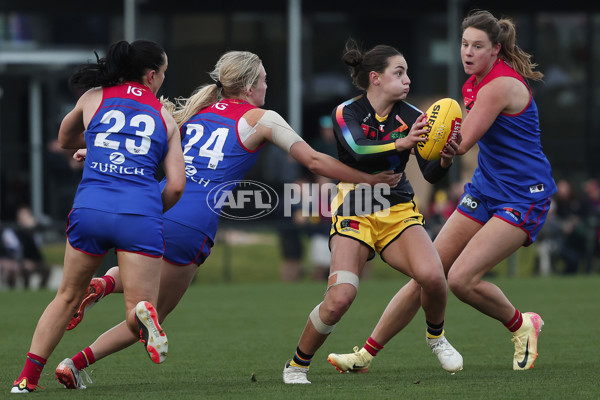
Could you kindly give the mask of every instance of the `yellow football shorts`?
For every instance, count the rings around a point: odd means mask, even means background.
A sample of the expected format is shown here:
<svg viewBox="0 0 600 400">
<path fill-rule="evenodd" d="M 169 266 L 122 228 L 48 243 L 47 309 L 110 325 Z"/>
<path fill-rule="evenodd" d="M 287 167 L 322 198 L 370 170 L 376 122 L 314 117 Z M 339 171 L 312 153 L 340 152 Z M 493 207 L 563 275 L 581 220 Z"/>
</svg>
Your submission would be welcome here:
<svg viewBox="0 0 600 400">
<path fill-rule="evenodd" d="M 375 252 L 380 254 L 393 240 L 400 236 L 403 231 L 409 227 L 415 225 L 424 225 L 424 220 L 423 216 L 419 211 L 414 201 L 397 204 L 385 209 L 371 214 L 359 216 L 348 216 L 332 215 L 332 227 L 330 233 L 330 238 L 337 234 L 357 240 L 370 248 L 369 260 L 375 256 Z M 339 197 L 332 202 L 332 211 L 336 209 L 333 207 L 339 204 Z"/>
</svg>

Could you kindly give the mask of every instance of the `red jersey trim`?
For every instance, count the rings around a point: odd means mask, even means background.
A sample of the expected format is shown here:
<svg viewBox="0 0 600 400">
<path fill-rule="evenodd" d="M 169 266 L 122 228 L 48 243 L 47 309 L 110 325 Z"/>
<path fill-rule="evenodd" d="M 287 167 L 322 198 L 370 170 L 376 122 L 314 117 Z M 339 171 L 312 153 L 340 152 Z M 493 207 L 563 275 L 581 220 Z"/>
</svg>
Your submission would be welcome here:
<svg viewBox="0 0 600 400">
<path fill-rule="evenodd" d="M 529 93 L 529 100 L 527 104 L 520 112 L 513 114 L 505 113 L 501 112 L 500 115 L 512 117 L 518 116 L 524 113 L 529 107 L 533 99 L 533 97 L 531 89 L 523 77 L 512 68 L 509 63 L 498 57 L 493 67 L 483 79 L 480 83 L 476 85 L 476 78 L 474 74 L 467 80 L 463 88 L 463 97 L 465 105 L 471 102 L 475 102 L 478 92 L 482 87 L 496 78 L 501 77 L 511 77 L 516 79 L 525 85 Z M 465 90 L 471 88 L 471 93 L 468 97 L 464 95 Z"/>
</svg>

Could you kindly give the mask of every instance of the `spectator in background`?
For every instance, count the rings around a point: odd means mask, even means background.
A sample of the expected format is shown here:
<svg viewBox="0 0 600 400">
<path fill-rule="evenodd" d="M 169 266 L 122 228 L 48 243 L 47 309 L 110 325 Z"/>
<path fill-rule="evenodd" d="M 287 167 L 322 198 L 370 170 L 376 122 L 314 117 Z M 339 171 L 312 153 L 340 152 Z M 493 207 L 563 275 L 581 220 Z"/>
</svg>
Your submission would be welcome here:
<svg viewBox="0 0 600 400">
<path fill-rule="evenodd" d="M 43 257 L 41 250 L 41 239 L 38 225 L 29 207 L 24 205 L 18 207 L 16 215 L 16 225 L 4 225 L 0 230 L 1 234 L 0 247 L 0 260 L 1 278 L 2 286 L 6 286 L 10 289 L 16 289 L 20 278 L 24 289 L 30 289 L 30 278 L 33 273 L 39 273 L 41 277 L 39 287 L 46 289 L 50 273 L 50 269 Z"/>
<path fill-rule="evenodd" d="M 3 224 L 0 228 L 0 286 L 4 287 L 5 286 L 11 289 L 15 288 L 20 271 L 19 260 L 21 256 L 21 250 L 19 240 L 14 229 L 12 227 Z"/>
<path fill-rule="evenodd" d="M 559 229 L 558 257 L 564 264 L 563 274 L 570 275 L 578 272 L 580 262 L 584 259 L 586 251 L 586 222 L 587 210 L 583 201 L 574 189 L 570 180 L 563 178 L 557 181 L 557 191 L 554 197 L 556 204 L 556 217 Z"/>
<path fill-rule="evenodd" d="M 536 253 L 536 266 L 540 275 L 547 276 L 554 272 L 554 262 L 557 258 L 561 240 L 561 234 L 560 223 L 556 215 L 556 205 L 553 201 L 550 206 L 544 227 L 540 232 L 536 241 L 535 249 Z"/>
<path fill-rule="evenodd" d="M 594 269 L 594 259 L 600 256 L 600 182 L 596 179 L 589 179 L 584 184 L 584 197 L 588 215 L 586 219 L 588 223 L 587 246 L 586 269 L 586 273 L 591 273 Z"/>
<path fill-rule="evenodd" d="M 302 218 L 301 216 L 302 208 L 300 203 L 296 204 L 290 204 L 291 210 L 291 222 L 281 220 L 278 225 L 279 239 L 282 261 L 280 268 L 280 277 L 283 282 L 294 282 L 299 280 L 303 277 L 304 273 L 303 261 L 304 247 L 302 240 L 302 232 L 299 224 Z M 308 182 L 305 177 L 300 177 L 293 182 L 301 187 Z"/>
<path fill-rule="evenodd" d="M 309 260 L 311 272 L 311 278 L 316 281 L 328 280 L 330 264 L 329 235 L 331 227 L 331 216 L 329 204 L 331 200 L 327 194 L 332 192 L 322 185 L 332 184 L 332 180 L 328 178 L 319 175 L 311 174 L 302 189 L 302 196 L 306 198 L 303 203 L 310 207 L 298 207 L 295 211 L 293 217 L 296 226 L 300 228 L 309 237 Z"/>
<path fill-rule="evenodd" d="M 303 215 L 302 210 L 297 208 L 294 213 L 294 224 L 296 231 L 300 226 L 309 238 L 309 259 L 311 271 L 311 278 L 318 281 L 322 280 L 326 280 L 329 275 L 330 260 L 329 239 L 329 234 L 331 226 L 331 218 L 329 210 L 329 201 L 332 199 L 322 198 L 320 189 L 323 184 L 334 182 L 331 179 L 310 173 L 308 178 L 304 179 L 301 183 L 310 184 L 317 184 L 311 188 L 319 190 L 319 194 L 311 194 L 318 197 L 319 210 L 308 210 L 310 215 Z M 324 115 L 318 118 L 318 135 L 308 142 L 315 150 L 331 156 L 337 159 L 337 143 L 335 139 L 332 120 L 330 115 Z M 303 191 L 302 196 L 312 195 Z M 302 257 L 302 247 L 299 251 L 299 256 Z"/>
<path fill-rule="evenodd" d="M 40 289 L 46 289 L 51 270 L 45 260 L 41 250 L 42 244 L 42 231 L 30 208 L 26 205 L 22 205 L 17 209 L 16 218 L 17 225 L 16 234 L 20 243 L 22 256 L 20 263 L 21 274 L 23 279 L 23 285 L 27 290 L 30 286 L 30 278 L 32 273 L 39 273 L 41 278 L 39 286 Z"/>
<path fill-rule="evenodd" d="M 330 115 L 324 115 L 319 118 L 319 135 L 309 142 L 314 149 L 321 152 L 329 155 L 336 158 L 338 153 L 337 148 L 337 144 L 335 139 L 333 127 L 333 123 Z"/>
<path fill-rule="evenodd" d="M 433 192 L 426 218 L 426 228 L 433 241 L 444 224 L 456 208 L 462 193 L 465 182 L 461 181 L 458 181 L 451 184 L 450 187 L 443 189 L 439 189 Z"/>
<path fill-rule="evenodd" d="M 457 203 L 452 203 L 449 198 L 448 191 L 444 189 L 439 189 L 432 193 L 432 199 L 430 203 L 428 211 L 426 228 L 433 241 L 448 218 L 452 213 Z"/>
<path fill-rule="evenodd" d="M 280 246 L 281 250 L 282 262 L 280 269 L 280 276 L 282 281 L 287 282 L 292 282 L 300 280 L 304 274 L 302 261 L 304 249 L 301 236 L 301 231 L 295 222 L 293 223 L 282 222 L 279 231 Z"/>
<path fill-rule="evenodd" d="M 300 280 L 304 273 L 303 259 L 304 247 L 302 240 L 303 233 L 307 233 L 310 238 L 309 255 L 312 271 L 311 275 L 314 280 L 326 280 L 328 276 L 330 257 L 328 242 L 331 219 L 321 216 L 315 218 L 303 215 L 300 203 L 292 206 L 293 223 L 282 223 L 279 229 L 280 246 L 283 260 L 280 270 L 281 280 L 289 282 Z M 334 136 L 332 119 L 330 115 L 325 115 L 318 118 L 319 134 L 307 143 L 316 150 L 337 159 L 337 144 Z M 295 180 L 295 184 L 302 185 L 313 183 L 315 179 L 322 183 L 327 182 L 333 182 L 328 178 L 324 178 L 309 174 L 309 178 L 303 176 Z"/>
</svg>

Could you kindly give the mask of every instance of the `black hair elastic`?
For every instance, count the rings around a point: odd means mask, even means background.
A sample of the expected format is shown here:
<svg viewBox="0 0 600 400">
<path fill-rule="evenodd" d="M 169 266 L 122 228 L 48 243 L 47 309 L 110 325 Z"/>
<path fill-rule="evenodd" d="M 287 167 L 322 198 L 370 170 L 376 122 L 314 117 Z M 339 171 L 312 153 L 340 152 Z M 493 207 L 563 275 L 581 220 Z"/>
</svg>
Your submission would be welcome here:
<svg viewBox="0 0 600 400">
<path fill-rule="evenodd" d="M 223 86 L 221 82 L 219 81 L 221 80 L 218 80 L 216 81 L 216 85 L 218 88 L 222 88 Z"/>
</svg>

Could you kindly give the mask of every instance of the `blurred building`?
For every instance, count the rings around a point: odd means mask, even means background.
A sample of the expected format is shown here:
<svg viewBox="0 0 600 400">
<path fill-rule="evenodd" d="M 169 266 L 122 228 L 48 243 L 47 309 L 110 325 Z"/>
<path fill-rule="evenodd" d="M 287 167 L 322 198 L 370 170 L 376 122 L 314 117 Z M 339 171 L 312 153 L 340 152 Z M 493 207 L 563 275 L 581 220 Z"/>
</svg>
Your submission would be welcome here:
<svg viewBox="0 0 600 400">
<path fill-rule="evenodd" d="M 256 2 L 234 0 L 225 2 L 135 0 L 107 0 L 100 2 L 63 1 L 58 3 L 29 0 L 1 0 L 0 8 L 0 219 L 11 220 L 18 204 L 30 203 L 37 214 L 43 213 L 63 224 L 65 209 L 49 201 L 56 191 L 69 189 L 55 187 L 57 176 L 49 176 L 55 169 L 45 168 L 49 143 L 56 138 L 60 121 L 79 96 L 68 88 L 67 79 L 80 63 L 95 60 L 94 51 L 101 53 L 111 43 L 119 39 L 146 38 L 162 43 L 169 55 L 169 68 L 161 93 L 167 97 L 187 96 L 199 85 L 209 81 L 208 72 L 222 53 L 228 50 L 248 50 L 259 54 L 267 70 L 269 87 L 266 106 L 279 112 L 308 138 L 317 134 L 318 119 L 340 101 L 357 93 L 340 58 L 346 39 L 351 36 L 367 47 L 382 43 L 397 47 L 406 57 L 412 82 L 409 100 L 418 105 L 429 99 L 449 96 L 458 98 L 465 76 L 459 63 L 460 21 L 471 8 L 487 8 L 497 16 L 510 16 L 517 24 L 519 45 L 532 54 L 546 77 L 545 82 L 533 85 L 542 123 L 543 144 L 555 170 L 590 175 L 596 172 L 596 155 L 600 149 L 600 119 L 595 118 L 600 104 L 600 3 L 572 0 L 568 2 L 440 0 L 418 3 L 382 0 L 372 4 L 356 1 L 275 0 Z M 250 176 L 276 181 L 282 177 L 272 171 L 266 158 L 280 156 L 265 150 Z M 289 50 L 297 45 L 296 57 Z"/>
</svg>

